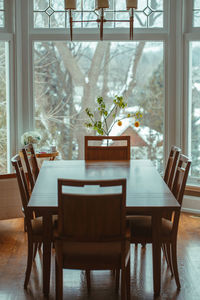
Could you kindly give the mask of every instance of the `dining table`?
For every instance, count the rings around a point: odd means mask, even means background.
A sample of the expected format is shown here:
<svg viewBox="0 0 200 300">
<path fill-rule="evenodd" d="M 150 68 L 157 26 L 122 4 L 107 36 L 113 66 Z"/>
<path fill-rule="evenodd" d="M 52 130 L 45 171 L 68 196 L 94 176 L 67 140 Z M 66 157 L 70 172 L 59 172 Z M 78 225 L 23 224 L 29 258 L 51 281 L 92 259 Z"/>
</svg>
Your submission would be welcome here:
<svg viewBox="0 0 200 300">
<path fill-rule="evenodd" d="M 52 215 L 58 214 L 58 178 L 84 180 L 111 180 L 115 179 L 126 178 L 126 209 L 127 215 L 150 215 L 152 219 L 152 236 L 153 240 L 152 247 L 153 269 L 153 283 L 154 293 L 156 296 L 160 294 L 161 280 L 161 244 L 160 240 L 161 230 L 161 221 L 163 213 L 170 213 L 173 211 L 180 210 L 180 206 L 176 199 L 153 164 L 150 160 L 135 160 L 113 161 L 96 161 L 74 160 L 56 160 L 52 161 L 44 161 L 41 168 L 28 205 L 29 209 L 39 213 L 43 218 L 43 292 L 46 297 L 49 293 L 51 257 L 52 225 Z"/>
</svg>

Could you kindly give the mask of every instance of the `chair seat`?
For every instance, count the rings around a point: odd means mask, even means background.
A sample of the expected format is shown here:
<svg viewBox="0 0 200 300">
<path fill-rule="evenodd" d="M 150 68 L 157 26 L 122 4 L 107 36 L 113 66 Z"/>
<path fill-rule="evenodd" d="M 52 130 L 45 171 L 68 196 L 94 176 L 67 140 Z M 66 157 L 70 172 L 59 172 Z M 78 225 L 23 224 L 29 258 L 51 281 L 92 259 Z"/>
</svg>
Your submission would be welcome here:
<svg viewBox="0 0 200 300">
<path fill-rule="evenodd" d="M 43 221 L 42 217 L 37 217 L 31 220 L 32 228 L 33 235 L 42 235 L 43 233 Z M 58 217 L 57 215 L 53 215 L 52 218 L 53 225 L 53 229 L 55 229 L 57 227 L 57 223 Z"/>
<path fill-rule="evenodd" d="M 98 269 L 98 263 L 99 261 L 99 266 L 102 270 L 102 261 L 104 262 L 105 268 L 111 265 L 116 264 L 120 266 L 121 260 L 121 252 L 122 254 L 121 246 L 121 242 L 99 242 L 95 243 L 85 242 L 62 242 L 63 265 L 70 266 L 68 265 L 73 265 L 74 267 L 86 264 L 87 266 L 87 261 L 89 261 L 91 267 L 91 263 L 95 265 L 95 269 Z M 130 242 L 128 240 L 126 243 L 126 248 L 125 252 L 128 259 L 129 256 Z M 55 242 L 55 250 L 57 247 L 59 242 Z"/>
<path fill-rule="evenodd" d="M 139 237 L 143 237 L 147 239 L 151 239 L 152 238 L 152 234 L 151 217 L 149 216 L 131 216 L 127 217 L 129 224 L 131 235 L 131 237 L 135 238 Z M 172 222 L 166 219 L 162 218 L 162 227 L 161 231 L 162 236 L 167 237 L 169 237 L 171 233 L 172 229 Z"/>
</svg>

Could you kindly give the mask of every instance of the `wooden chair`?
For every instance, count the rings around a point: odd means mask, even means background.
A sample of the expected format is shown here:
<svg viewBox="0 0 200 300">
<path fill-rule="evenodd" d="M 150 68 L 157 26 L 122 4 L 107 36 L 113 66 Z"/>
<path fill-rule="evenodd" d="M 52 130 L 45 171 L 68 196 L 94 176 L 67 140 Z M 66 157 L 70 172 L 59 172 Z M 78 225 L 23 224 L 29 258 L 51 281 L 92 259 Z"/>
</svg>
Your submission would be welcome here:
<svg viewBox="0 0 200 300">
<path fill-rule="evenodd" d="M 127 299 L 130 299 L 130 245 L 126 228 L 125 218 L 126 192 L 126 179 L 101 181 L 85 181 L 58 179 L 58 232 L 55 238 L 55 246 L 56 254 L 55 258 L 56 268 L 56 299 L 63 300 L 63 269 L 104 270 L 108 270 L 121 269 L 122 273 L 121 282 L 121 299 L 125 299 L 127 293 Z M 116 193 L 115 188 L 121 189 Z"/>
<path fill-rule="evenodd" d="M 28 179 L 30 184 L 31 190 L 32 191 L 34 187 L 36 181 L 39 173 L 39 169 L 36 156 L 33 145 L 31 144 L 27 144 L 29 145 L 24 146 L 22 150 L 23 155 L 28 174 Z"/>
<path fill-rule="evenodd" d="M 178 159 L 181 151 L 181 149 L 175 146 L 172 146 L 170 152 L 167 163 L 164 175 L 164 180 L 171 190 L 172 186 L 174 177 L 177 164 Z"/>
<path fill-rule="evenodd" d="M 85 136 L 85 160 L 106 160 L 110 161 L 117 160 L 130 160 L 130 136 Z M 97 145 L 89 145 L 90 142 L 97 143 L 99 144 Z M 108 143 L 103 144 L 104 139 Z"/>
<path fill-rule="evenodd" d="M 176 284 L 178 289 L 180 289 L 180 282 L 178 273 L 177 258 L 177 240 L 178 226 L 180 214 L 180 210 L 174 212 L 171 220 L 167 220 L 166 218 L 162 218 L 161 238 L 161 242 L 163 246 L 165 256 L 173 274 L 175 277 Z M 128 216 L 127 219 L 128 219 L 131 232 L 131 243 L 142 243 L 140 244 L 152 243 L 152 231 L 151 216 Z M 181 206 L 189 170 L 191 162 L 186 156 L 180 155 L 178 163 L 172 188 L 172 192 Z"/>
<path fill-rule="evenodd" d="M 24 285 L 24 287 L 26 290 L 30 277 L 32 265 L 32 262 L 35 257 L 37 250 L 38 246 L 43 242 L 43 234 L 42 217 L 39 217 L 35 218 L 33 212 L 29 210 L 27 206 L 29 201 L 29 194 L 27 182 L 25 174 L 22 165 L 21 159 L 19 155 L 15 155 L 11 160 L 12 164 L 16 171 L 17 178 L 23 209 L 25 216 L 25 221 L 27 230 L 28 238 L 28 249 L 27 264 Z"/>
</svg>

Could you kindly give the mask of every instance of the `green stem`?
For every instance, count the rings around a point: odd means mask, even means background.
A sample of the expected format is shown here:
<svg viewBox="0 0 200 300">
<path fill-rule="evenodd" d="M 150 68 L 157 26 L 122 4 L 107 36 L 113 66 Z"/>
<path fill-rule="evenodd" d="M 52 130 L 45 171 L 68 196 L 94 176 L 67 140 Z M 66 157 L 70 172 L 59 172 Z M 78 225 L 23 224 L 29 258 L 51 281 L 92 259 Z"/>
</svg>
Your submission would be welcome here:
<svg viewBox="0 0 200 300">
<path fill-rule="evenodd" d="M 103 115 L 104 121 L 106 127 L 106 131 L 103 129 L 104 132 L 106 132 L 106 135 L 109 135 L 108 127 L 107 122 L 107 116 L 105 119 L 105 115 Z"/>
<path fill-rule="evenodd" d="M 113 127 L 116 122 L 117 122 L 116 119 L 118 107 L 115 105 L 115 116 L 113 121 L 113 125 L 111 126 L 109 131 L 108 132 L 108 136 Z"/>
<path fill-rule="evenodd" d="M 110 116 L 114 109 L 116 110 L 117 108 L 117 106 L 116 103 L 108 115 L 107 118 Z"/>
</svg>

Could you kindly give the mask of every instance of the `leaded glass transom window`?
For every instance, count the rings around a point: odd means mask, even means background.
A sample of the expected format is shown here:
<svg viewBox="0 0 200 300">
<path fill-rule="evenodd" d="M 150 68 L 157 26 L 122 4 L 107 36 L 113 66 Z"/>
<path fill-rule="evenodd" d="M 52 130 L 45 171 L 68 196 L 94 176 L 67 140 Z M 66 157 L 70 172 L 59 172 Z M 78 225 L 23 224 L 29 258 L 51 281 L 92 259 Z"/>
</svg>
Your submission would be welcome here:
<svg viewBox="0 0 200 300">
<path fill-rule="evenodd" d="M 69 27 L 68 12 L 67 14 L 64 8 L 64 0 L 33 0 L 33 9 L 34 21 L 33 23 L 35 28 L 65 28 Z M 138 0 L 138 8 L 135 12 L 134 28 L 163 28 L 163 16 L 164 12 L 163 5 L 164 0 Z M 73 28 L 96 28 L 99 26 L 98 22 L 94 22 L 99 18 L 99 11 L 95 9 L 95 0 L 77 0 L 76 3 L 77 8 L 73 13 L 73 21 L 74 19 Z M 109 8 L 105 10 L 105 19 L 109 21 L 105 23 L 104 27 L 111 28 L 123 28 L 121 27 L 129 28 L 129 12 L 126 8 L 126 0 L 109 0 Z"/>
<path fill-rule="evenodd" d="M 4 27 L 5 25 L 5 11 L 4 4 L 4 0 L 0 0 L 0 28 Z"/>
<path fill-rule="evenodd" d="M 200 27 L 200 0 L 194 0 L 193 11 L 193 26 L 196 27 Z"/>
</svg>

